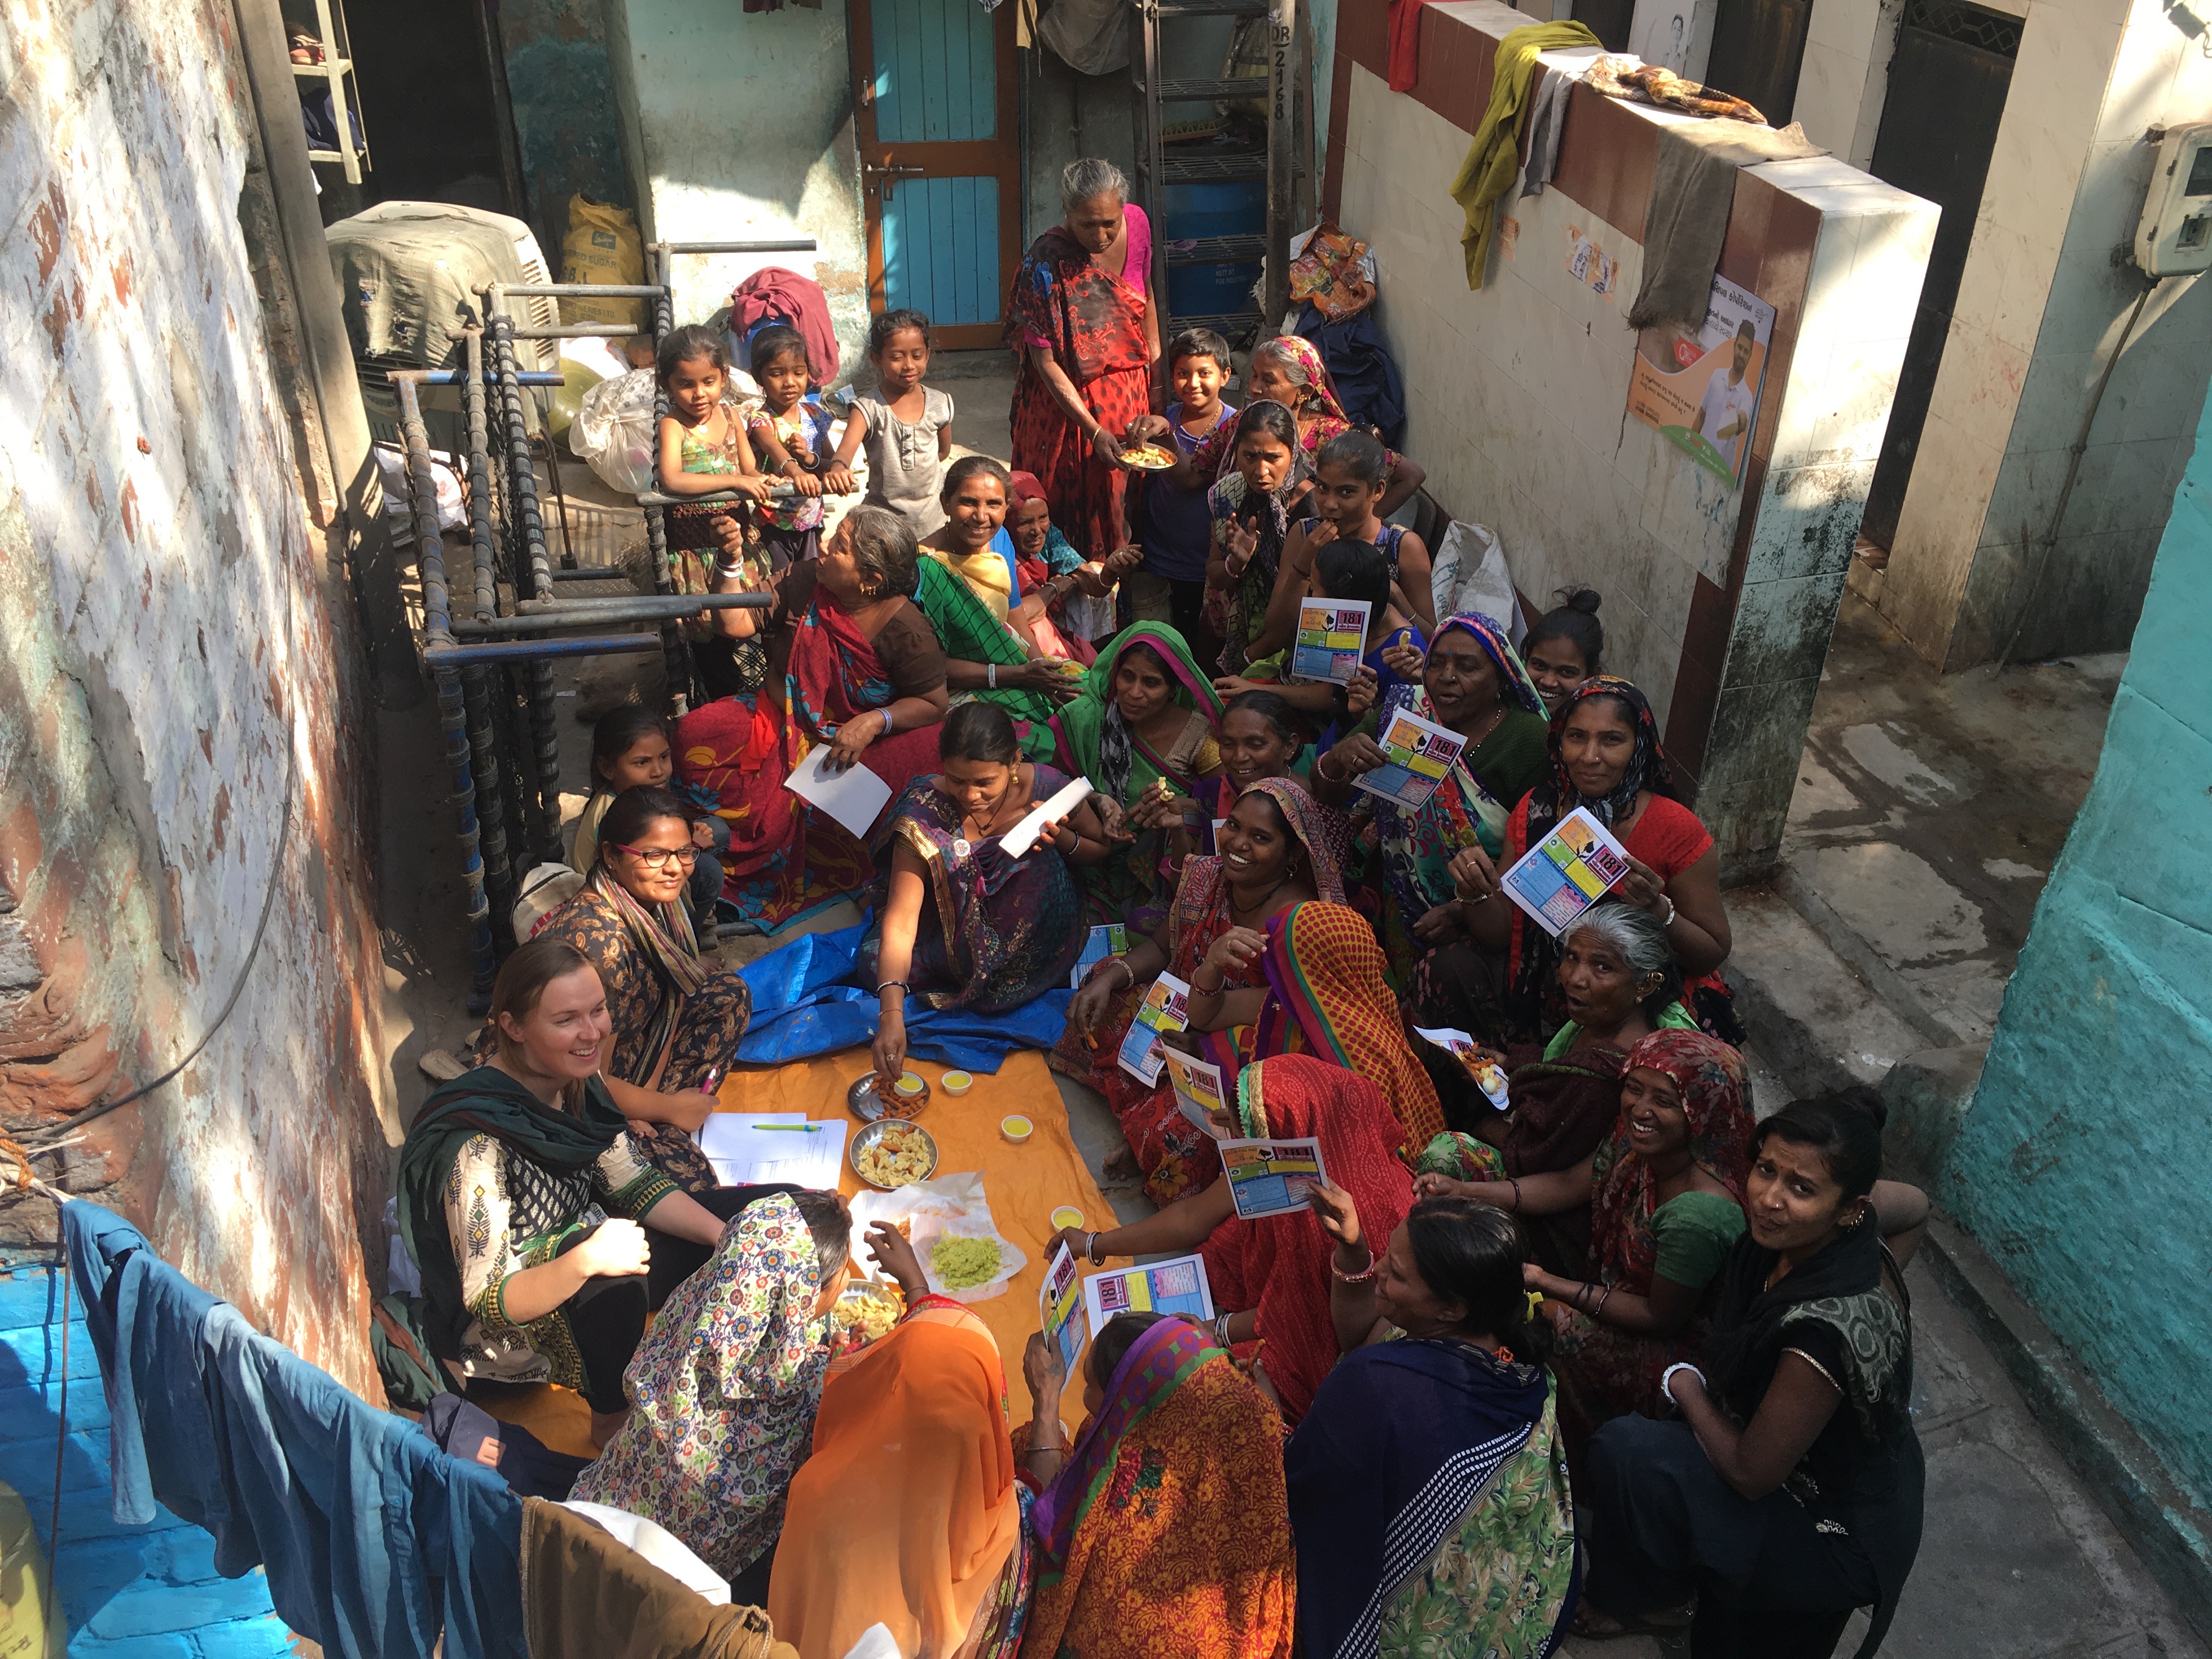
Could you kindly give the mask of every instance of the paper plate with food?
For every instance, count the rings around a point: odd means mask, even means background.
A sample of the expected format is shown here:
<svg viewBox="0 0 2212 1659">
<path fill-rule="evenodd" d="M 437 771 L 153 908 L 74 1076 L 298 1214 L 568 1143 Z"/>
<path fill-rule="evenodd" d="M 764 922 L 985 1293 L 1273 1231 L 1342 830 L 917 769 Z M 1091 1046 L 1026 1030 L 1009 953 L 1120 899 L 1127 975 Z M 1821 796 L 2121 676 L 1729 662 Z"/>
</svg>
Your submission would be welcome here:
<svg viewBox="0 0 2212 1659">
<path fill-rule="evenodd" d="M 1121 451 L 1120 459 L 1123 465 L 1139 471 L 1165 471 L 1176 465 L 1176 455 L 1157 444 L 1146 443 L 1126 447 Z"/>
<path fill-rule="evenodd" d="M 887 1192 L 862 1193 L 851 1200 L 855 1260 L 871 1281 L 881 1282 L 884 1276 L 864 1247 L 866 1230 L 878 1221 L 898 1227 L 908 1237 L 933 1291 L 966 1303 L 979 1303 L 1003 1295 L 1007 1284 L 1029 1264 L 1025 1253 L 999 1233 L 986 1201 L 981 1174 L 969 1172 L 909 1184 Z"/>
</svg>

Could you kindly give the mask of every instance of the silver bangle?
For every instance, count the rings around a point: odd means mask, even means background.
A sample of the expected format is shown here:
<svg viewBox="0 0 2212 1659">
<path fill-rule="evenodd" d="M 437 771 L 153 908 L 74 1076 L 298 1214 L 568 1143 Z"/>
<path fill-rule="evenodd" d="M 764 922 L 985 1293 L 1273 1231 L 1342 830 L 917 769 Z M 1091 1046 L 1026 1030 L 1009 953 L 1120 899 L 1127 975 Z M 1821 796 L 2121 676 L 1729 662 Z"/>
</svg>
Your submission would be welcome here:
<svg viewBox="0 0 2212 1659">
<path fill-rule="evenodd" d="M 998 666 L 994 662 L 987 665 L 987 684 L 991 689 L 996 689 L 998 682 Z"/>
<path fill-rule="evenodd" d="M 1231 1351 L 1233 1345 L 1227 1328 L 1231 1316 L 1225 1312 L 1217 1316 L 1213 1322 L 1213 1334 L 1218 1346 L 1225 1351 Z"/>
<path fill-rule="evenodd" d="M 1701 1386 L 1706 1385 L 1706 1379 L 1696 1365 L 1687 1362 L 1677 1362 L 1666 1367 L 1661 1376 L 1661 1389 L 1662 1395 L 1679 1407 L 1679 1401 L 1674 1401 L 1670 1385 L 1673 1376 L 1679 1372 L 1686 1371 L 1698 1377 Z"/>
<path fill-rule="evenodd" d="M 1667 914 L 1662 923 L 1662 929 L 1671 927 L 1676 918 L 1677 911 L 1671 896 L 1662 891 L 1660 896 L 1666 901 L 1668 907 Z"/>
</svg>

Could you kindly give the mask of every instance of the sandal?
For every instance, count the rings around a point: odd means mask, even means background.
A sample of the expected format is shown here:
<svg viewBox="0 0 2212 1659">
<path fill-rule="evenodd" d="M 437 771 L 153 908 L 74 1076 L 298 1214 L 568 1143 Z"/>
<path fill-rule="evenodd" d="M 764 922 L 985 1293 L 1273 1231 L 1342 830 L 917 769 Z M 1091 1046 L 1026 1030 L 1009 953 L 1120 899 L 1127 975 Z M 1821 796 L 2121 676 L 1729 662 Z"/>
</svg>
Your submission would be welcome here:
<svg viewBox="0 0 2212 1659">
<path fill-rule="evenodd" d="M 1579 1640 L 1606 1641 L 1638 1636 L 1664 1638 L 1686 1633 L 1694 1620 L 1693 1607 L 1664 1609 L 1639 1617 L 1625 1619 L 1611 1614 L 1585 1599 L 1579 1606 L 1571 1624 L 1571 1634 Z"/>
</svg>

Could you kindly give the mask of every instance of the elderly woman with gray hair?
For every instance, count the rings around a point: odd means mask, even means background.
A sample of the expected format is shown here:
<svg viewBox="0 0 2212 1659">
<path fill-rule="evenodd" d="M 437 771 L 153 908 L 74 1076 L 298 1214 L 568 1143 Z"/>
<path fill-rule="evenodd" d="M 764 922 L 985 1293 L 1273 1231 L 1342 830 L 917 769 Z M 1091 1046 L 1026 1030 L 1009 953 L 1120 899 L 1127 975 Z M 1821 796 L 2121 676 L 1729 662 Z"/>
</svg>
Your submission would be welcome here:
<svg viewBox="0 0 2212 1659">
<path fill-rule="evenodd" d="M 1011 413 L 1013 466 L 1037 477 L 1048 497 L 1053 520 L 1085 558 L 1103 558 L 1131 542 L 1126 507 L 1127 473 L 1119 459 L 1129 428 L 1156 408 L 1156 366 L 1162 354 L 1158 307 L 1151 280 L 1152 229 L 1143 210 L 1127 202 L 1127 179 L 1112 163 L 1094 158 L 1072 162 L 1061 177 L 1064 221 L 1036 239 L 1020 266 L 1006 305 L 1006 341 L 1020 360 Z"/>
<path fill-rule="evenodd" d="M 1680 1001 L 1683 982 L 1662 923 L 1645 911 L 1608 898 L 1571 922 L 1559 942 L 1558 980 L 1569 1018 L 1548 1042 L 1486 1051 L 1508 1074 L 1508 1101 L 1503 1112 L 1492 1108 L 1462 1071 L 1441 1091 L 1448 1122 L 1472 1123 L 1473 1133 L 1456 1130 L 1435 1138 L 1413 1166 L 1451 1182 L 1496 1181 L 1510 1191 L 1530 1177 L 1573 1169 L 1591 1157 L 1605 1140 L 1619 1114 L 1626 1056 L 1639 1040 L 1657 1030 L 1698 1028 Z M 1539 1264 L 1552 1273 L 1586 1277 L 1591 1237 L 1589 1209 L 1586 1204 L 1553 1214 L 1522 1216 Z"/>
<path fill-rule="evenodd" d="M 890 510 L 862 505 L 849 511 L 815 558 L 788 567 L 776 580 L 772 609 L 713 611 L 712 625 L 727 638 L 764 636 L 769 670 L 759 691 L 718 698 L 678 720 L 674 747 L 681 781 L 732 827 L 722 898 L 743 920 L 770 931 L 823 902 L 866 888 L 875 869 L 861 842 L 784 787 L 785 781 L 816 747 L 827 745 L 832 770 L 862 763 L 898 792 L 912 777 L 934 769 L 938 726 L 950 705 L 945 653 L 929 622 L 910 598 L 917 579 L 917 541 L 906 520 Z M 713 591 L 744 592 L 741 531 L 726 527 Z"/>
</svg>

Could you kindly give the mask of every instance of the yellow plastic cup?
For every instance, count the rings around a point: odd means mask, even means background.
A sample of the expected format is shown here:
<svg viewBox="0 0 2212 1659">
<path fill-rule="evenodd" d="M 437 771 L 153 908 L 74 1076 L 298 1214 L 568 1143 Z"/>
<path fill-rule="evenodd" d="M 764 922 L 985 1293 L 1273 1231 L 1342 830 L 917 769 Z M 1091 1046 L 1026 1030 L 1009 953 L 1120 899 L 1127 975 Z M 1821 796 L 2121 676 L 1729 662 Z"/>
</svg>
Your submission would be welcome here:
<svg viewBox="0 0 2212 1659">
<path fill-rule="evenodd" d="M 948 1070 L 941 1074 L 940 1087 L 946 1095 L 956 1097 L 964 1095 L 972 1088 L 974 1079 L 972 1074 L 962 1070 Z"/>
<path fill-rule="evenodd" d="M 1000 1126 L 1002 1137 L 1011 1144 L 1021 1145 L 1030 1139 L 1034 1128 L 1032 1121 L 1026 1116 L 1013 1115 L 1003 1118 Z"/>
<path fill-rule="evenodd" d="M 1074 1206 L 1062 1206 L 1052 1211 L 1050 1220 L 1055 1231 L 1082 1226 L 1085 1218 L 1083 1212 Z"/>
</svg>

